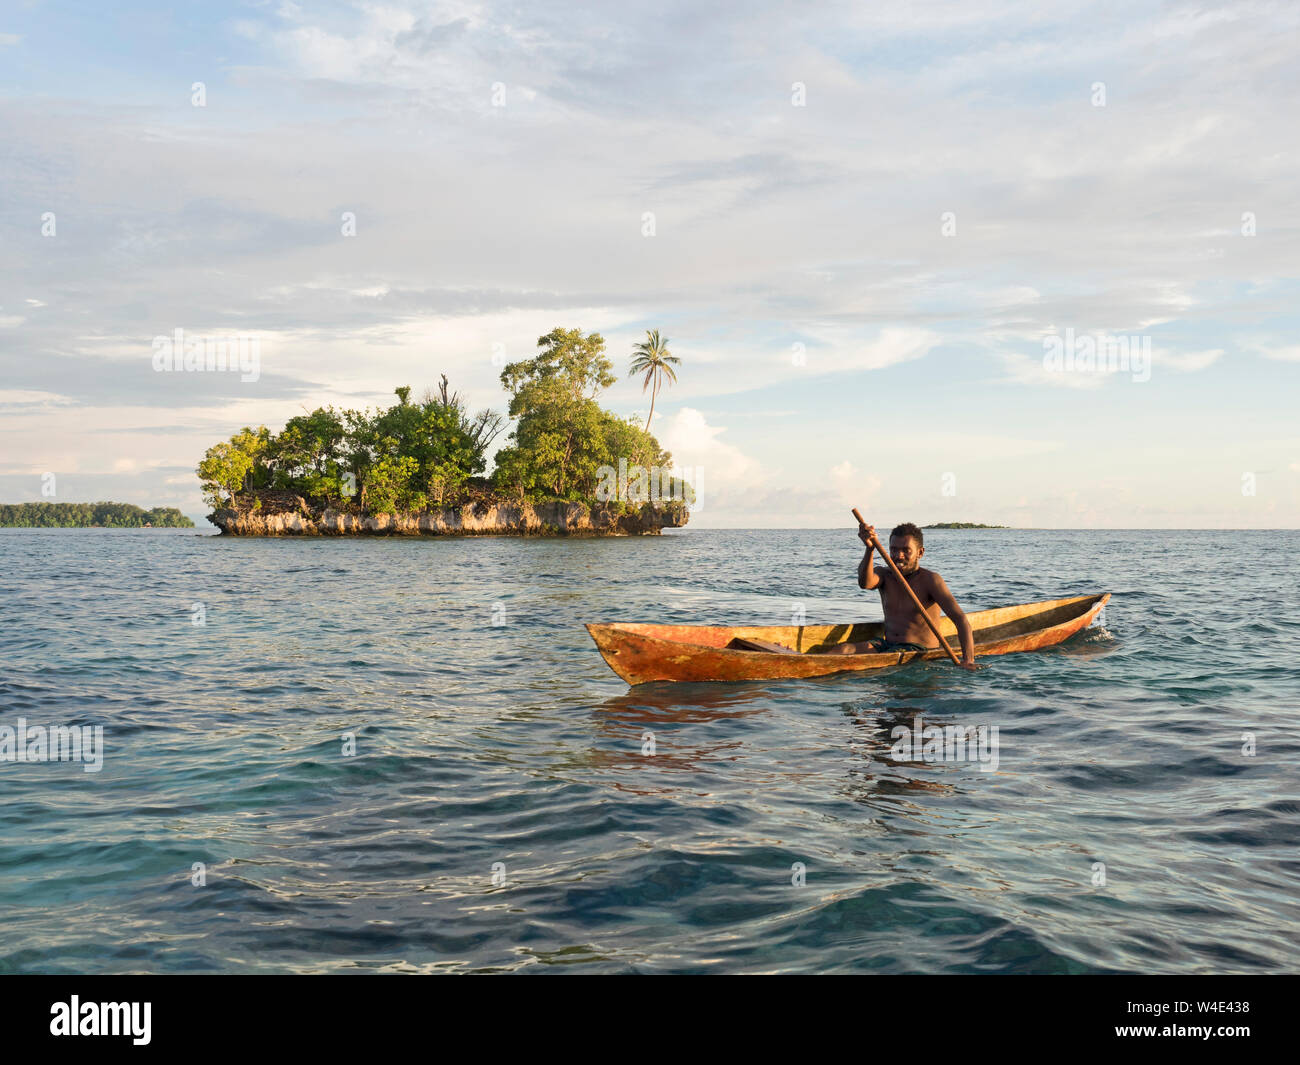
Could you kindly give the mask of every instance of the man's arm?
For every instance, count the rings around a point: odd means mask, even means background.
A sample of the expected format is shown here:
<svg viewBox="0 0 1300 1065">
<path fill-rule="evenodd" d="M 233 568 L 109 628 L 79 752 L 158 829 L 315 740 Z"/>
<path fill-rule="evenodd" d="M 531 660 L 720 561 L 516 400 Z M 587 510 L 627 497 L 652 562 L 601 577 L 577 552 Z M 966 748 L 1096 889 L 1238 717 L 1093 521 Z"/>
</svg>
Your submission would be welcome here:
<svg viewBox="0 0 1300 1065">
<path fill-rule="evenodd" d="M 963 655 L 962 666 L 974 667 L 974 651 L 973 632 L 968 619 L 961 609 L 941 576 L 935 572 L 932 593 L 933 597 L 945 616 L 953 622 L 959 634 Z"/>
<path fill-rule="evenodd" d="M 859 525 L 858 537 L 866 546 L 866 552 L 858 567 L 858 579 L 860 588 L 868 590 L 876 588 L 880 583 L 880 578 L 871 564 L 873 549 L 871 538 L 875 533 L 874 526 L 866 525 Z"/>
</svg>

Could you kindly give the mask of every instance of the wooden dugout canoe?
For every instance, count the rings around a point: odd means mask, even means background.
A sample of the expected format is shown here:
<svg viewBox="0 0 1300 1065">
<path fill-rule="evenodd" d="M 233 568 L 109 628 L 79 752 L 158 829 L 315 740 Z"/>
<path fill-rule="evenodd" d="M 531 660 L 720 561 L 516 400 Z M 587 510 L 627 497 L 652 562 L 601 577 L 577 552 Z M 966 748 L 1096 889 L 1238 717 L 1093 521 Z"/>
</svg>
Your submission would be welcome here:
<svg viewBox="0 0 1300 1065">
<path fill-rule="evenodd" d="M 895 651 L 847 655 L 815 653 L 835 644 L 883 638 L 883 622 L 830 625 L 748 627 L 619 623 L 585 625 L 608 665 L 630 685 L 656 681 L 695 682 L 803 678 L 848 671 L 871 671 L 918 659 L 947 658 L 942 647 L 923 652 Z M 1030 603 L 968 613 L 977 657 L 1035 650 L 1057 644 L 1089 625 L 1111 596 L 1107 593 Z M 736 638 L 768 641 L 793 649 L 797 654 L 744 650 L 726 646 Z M 961 650 L 954 624 L 944 616 L 939 627 L 948 643 Z"/>
</svg>

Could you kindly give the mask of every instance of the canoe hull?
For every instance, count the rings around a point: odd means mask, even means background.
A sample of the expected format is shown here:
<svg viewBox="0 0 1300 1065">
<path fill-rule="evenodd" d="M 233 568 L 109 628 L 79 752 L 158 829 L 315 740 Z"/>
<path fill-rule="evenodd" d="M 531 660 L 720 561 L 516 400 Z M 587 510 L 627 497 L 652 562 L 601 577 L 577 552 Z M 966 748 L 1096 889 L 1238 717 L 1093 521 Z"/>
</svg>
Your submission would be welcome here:
<svg viewBox="0 0 1300 1065">
<path fill-rule="evenodd" d="M 738 681 L 816 677 L 840 672 L 879 670 L 915 659 L 947 658 L 942 647 L 922 652 L 893 652 L 853 655 L 805 653 L 838 643 L 863 641 L 883 636 L 883 623 L 806 626 L 747 627 L 611 623 L 586 626 L 607 664 L 630 685 L 659 681 L 684 682 Z M 977 657 L 1036 650 L 1058 644 L 1089 625 L 1111 596 L 1107 593 L 1039 602 L 970 613 Z M 802 653 L 795 655 L 733 649 L 725 645 L 736 636 L 782 644 Z M 947 642 L 960 652 L 955 626 L 945 616 L 939 626 Z"/>
</svg>

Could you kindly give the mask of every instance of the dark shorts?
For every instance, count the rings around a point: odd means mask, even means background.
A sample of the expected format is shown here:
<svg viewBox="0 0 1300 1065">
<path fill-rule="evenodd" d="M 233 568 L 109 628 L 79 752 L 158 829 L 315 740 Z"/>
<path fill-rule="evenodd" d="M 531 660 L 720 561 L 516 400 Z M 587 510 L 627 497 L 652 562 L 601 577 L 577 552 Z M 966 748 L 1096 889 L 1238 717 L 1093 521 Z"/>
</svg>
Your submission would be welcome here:
<svg viewBox="0 0 1300 1065">
<path fill-rule="evenodd" d="M 888 652 L 922 652 L 938 648 L 928 648 L 912 643 L 894 643 L 882 638 L 870 641 L 871 651 L 879 653 Z"/>
</svg>

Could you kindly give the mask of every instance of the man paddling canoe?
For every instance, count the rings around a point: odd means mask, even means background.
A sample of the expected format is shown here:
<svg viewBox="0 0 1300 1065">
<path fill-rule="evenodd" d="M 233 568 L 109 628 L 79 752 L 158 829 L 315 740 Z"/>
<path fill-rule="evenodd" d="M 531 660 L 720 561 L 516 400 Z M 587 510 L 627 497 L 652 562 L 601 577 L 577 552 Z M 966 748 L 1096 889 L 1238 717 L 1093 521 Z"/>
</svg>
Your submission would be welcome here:
<svg viewBox="0 0 1300 1065">
<path fill-rule="evenodd" d="M 866 546 L 866 552 L 858 568 L 859 587 L 868 590 L 878 587 L 884 613 L 885 639 L 839 644 L 825 652 L 833 654 L 856 654 L 893 651 L 922 651 L 939 647 L 939 643 L 909 595 L 899 584 L 899 579 L 888 566 L 872 567 L 874 526 L 863 523 L 859 526 L 858 537 Z M 919 566 L 924 551 L 922 530 L 913 524 L 905 522 L 892 530 L 889 543 L 890 557 L 936 626 L 941 612 L 953 622 L 959 635 L 963 653 L 962 668 L 976 669 L 972 628 L 940 574 Z"/>
</svg>

